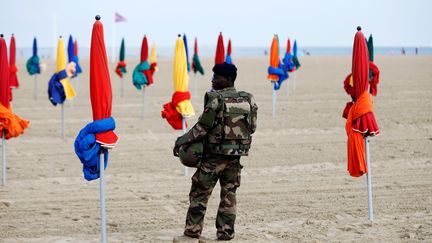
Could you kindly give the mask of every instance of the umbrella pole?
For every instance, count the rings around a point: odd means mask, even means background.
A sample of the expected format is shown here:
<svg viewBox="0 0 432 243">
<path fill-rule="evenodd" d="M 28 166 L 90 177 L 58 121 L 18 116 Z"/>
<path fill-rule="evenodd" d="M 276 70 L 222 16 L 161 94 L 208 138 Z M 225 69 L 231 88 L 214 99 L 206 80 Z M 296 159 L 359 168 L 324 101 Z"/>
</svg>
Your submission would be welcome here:
<svg viewBox="0 0 432 243">
<path fill-rule="evenodd" d="M 289 77 L 286 81 L 287 85 L 286 83 L 287 90 L 286 88 L 287 96 L 289 96 Z"/>
<path fill-rule="evenodd" d="M 194 94 L 196 100 L 198 97 L 198 81 L 196 77 L 196 73 L 194 76 L 195 77 L 194 88 Z"/>
<path fill-rule="evenodd" d="M 61 106 L 61 135 L 62 139 L 65 139 L 65 132 L 64 117 L 64 103 L 62 103 Z"/>
<path fill-rule="evenodd" d="M 296 88 L 296 72 L 294 72 L 293 77 L 294 75 L 293 80 L 294 78 L 293 83 L 293 90 L 297 89 Z"/>
<path fill-rule="evenodd" d="M 143 85 L 142 88 L 143 88 L 142 97 L 142 103 L 141 116 L 141 120 L 143 120 L 144 116 L 144 112 L 145 96 L 145 87 L 147 86 Z"/>
<path fill-rule="evenodd" d="M 104 168 L 103 149 L 104 151 L 103 147 L 100 152 L 100 162 L 99 166 L 100 172 L 100 203 L 101 223 L 101 241 L 102 243 L 106 243 L 107 242 L 106 237 L 106 219 L 105 200 L 105 189 L 104 176 L 104 172 L 105 166 Z"/>
<path fill-rule="evenodd" d="M 182 117 L 182 131 L 184 135 L 186 132 L 186 118 Z M 184 168 L 184 176 L 188 176 L 188 169 L 185 165 Z"/>
<path fill-rule="evenodd" d="M 371 166 L 369 144 L 368 136 L 364 138 L 365 142 L 366 156 L 367 168 L 368 172 L 366 176 L 367 180 L 368 198 L 368 216 L 370 221 L 373 221 L 373 212 L 372 193 L 371 172 Z"/>
<path fill-rule="evenodd" d="M 5 131 L 3 128 L 2 137 L 2 185 L 5 186 L 6 186 L 6 146 L 5 135 Z"/>
<path fill-rule="evenodd" d="M 123 98 L 124 94 L 124 80 L 122 76 L 121 78 L 121 98 Z"/>
<path fill-rule="evenodd" d="M 34 77 L 34 99 L 37 100 L 37 86 L 38 88 L 37 83 L 37 74 L 35 74 Z"/>
<path fill-rule="evenodd" d="M 276 91 L 273 87 L 272 105 L 272 116 L 275 117 L 275 113 L 276 97 Z"/>
</svg>

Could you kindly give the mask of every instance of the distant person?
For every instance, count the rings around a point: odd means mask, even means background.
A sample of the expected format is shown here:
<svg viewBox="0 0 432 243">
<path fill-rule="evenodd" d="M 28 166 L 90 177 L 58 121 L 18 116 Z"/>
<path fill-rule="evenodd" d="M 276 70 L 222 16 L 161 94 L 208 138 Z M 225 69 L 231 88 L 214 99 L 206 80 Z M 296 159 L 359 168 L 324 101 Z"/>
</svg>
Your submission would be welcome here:
<svg viewBox="0 0 432 243">
<path fill-rule="evenodd" d="M 264 55 L 267 56 L 268 55 L 268 51 L 266 50 L 264 50 Z"/>
<path fill-rule="evenodd" d="M 402 53 L 402 55 L 404 55 L 406 54 L 405 48 L 403 46 L 401 51 Z"/>
<path fill-rule="evenodd" d="M 241 170 L 243 167 L 240 163 L 240 158 L 247 155 L 252 141 L 251 134 L 255 133 L 257 117 L 257 107 L 252 94 L 242 91 L 237 91 L 234 86 L 237 74 L 237 68 L 232 64 L 223 63 L 213 66 L 212 91 L 205 93 L 204 110 L 197 123 L 185 134 L 176 140 L 173 152 L 175 156 L 179 156 L 184 165 L 184 160 L 191 156 L 196 162 L 195 156 L 200 153 L 202 158 L 194 165 L 197 169 L 192 178 L 192 185 L 189 195 L 190 205 L 187 213 L 184 234 L 185 235 L 173 240 L 178 242 L 182 238 L 199 238 L 202 232 L 205 214 L 207 209 L 207 204 L 213 190 L 218 181 L 221 187 L 220 200 L 216 218 L 217 240 L 232 240 L 235 236 L 234 228 L 236 217 L 236 193 L 240 183 Z M 197 144 L 201 146 L 201 152 L 198 148 Z"/>
<path fill-rule="evenodd" d="M 416 47 L 415 50 L 415 55 L 418 55 L 418 47 Z"/>
</svg>

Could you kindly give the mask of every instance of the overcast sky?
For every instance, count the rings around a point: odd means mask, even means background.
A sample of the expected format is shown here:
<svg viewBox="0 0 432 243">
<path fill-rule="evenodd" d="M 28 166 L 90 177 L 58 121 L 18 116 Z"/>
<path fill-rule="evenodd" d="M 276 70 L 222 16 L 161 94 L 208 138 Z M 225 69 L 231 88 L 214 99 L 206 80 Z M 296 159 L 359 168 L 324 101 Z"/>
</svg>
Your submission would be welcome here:
<svg viewBox="0 0 432 243">
<path fill-rule="evenodd" d="M 54 35 L 73 36 L 78 39 L 80 46 L 89 46 L 92 26 L 95 14 L 100 14 L 104 25 L 106 45 L 111 47 L 114 13 L 115 11 L 127 18 L 127 22 L 115 23 L 117 47 L 121 37 L 125 37 L 128 46 L 140 46 L 143 35 L 147 34 L 150 42 L 154 41 L 160 46 L 174 46 L 177 33 L 186 33 L 191 46 L 193 37 L 198 37 L 199 45 L 212 46 L 216 45 L 217 35 L 221 30 L 225 38 L 231 38 L 234 46 L 249 47 L 269 46 L 274 33 L 278 33 L 282 41 L 289 37 L 296 39 L 303 46 L 352 46 L 356 25 L 362 25 L 365 35 L 373 34 L 375 46 L 423 46 L 432 47 L 432 1 L 424 0 L 403 1 L 399 0 L 368 0 L 356 1 L 334 0 L 267 0 L 263 1 L 251 0 L 132 0 L 34 0 L 1 0 L 0 31 L 8 39 L 11 33 L 15 33 L 18 47 L 30 47 L 34 36 L 38 37 L 38 46 L 43 47 L 53 46 Z"/>
</svg>

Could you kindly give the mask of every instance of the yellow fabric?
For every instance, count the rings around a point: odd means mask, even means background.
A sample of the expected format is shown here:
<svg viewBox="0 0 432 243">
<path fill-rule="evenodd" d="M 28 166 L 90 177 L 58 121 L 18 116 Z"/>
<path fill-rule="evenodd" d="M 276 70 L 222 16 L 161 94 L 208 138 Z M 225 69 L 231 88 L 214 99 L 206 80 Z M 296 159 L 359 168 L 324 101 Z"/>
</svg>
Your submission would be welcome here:
<svg viewBox="0 0 432 243">
<path fill-rule="evenodd" d="M 58 42 L 57 53 L 56 73 L 66 69 L 67 62 L 66 53 L 63 40 L 61 37 Z M 66 97 L 68 100 L 73 98 L 76 97 L 76 93 L 74 89 L 67 78 L 60 80 L 61 84 L 63 85 Z"/>
<path fill-rule="evenodd" d="M 154 43 L 153 42 L 150 54 L 150 64 L 158 62 L 157 61 L 156 48 L 156 44 Z M 158 69 L 156 66 L 155 70 L 157 71 Z"/>
<path fill-rule="evenodd" d="M 180 36 L 176 42 L 174 57 L 174 73 L 173 71 L 174 88 L 175 92 L 184 92 L 188 91 L 189 76 L 188 75 L 187 68 L 186 53 L 184 44 L 183 40 Z M 194 116 L 195 112 L 190 100 L 184 100 L 177 105 L 176 109 L 183 117 L 187 117 Z"/>
</svg>

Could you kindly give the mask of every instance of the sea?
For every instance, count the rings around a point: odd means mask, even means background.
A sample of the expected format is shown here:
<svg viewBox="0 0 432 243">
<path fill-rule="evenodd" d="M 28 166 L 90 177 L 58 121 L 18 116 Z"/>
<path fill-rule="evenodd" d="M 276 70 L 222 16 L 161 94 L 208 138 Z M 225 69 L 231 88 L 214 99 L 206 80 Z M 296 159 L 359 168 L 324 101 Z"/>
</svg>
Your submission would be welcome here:
<svg viewBox="0 0 432 243">
<path fill-rule="evenodd" d="M 350 56 L 352 53 L 352 47 L 309 47 L 299 47 L 298 56 Z M 432 55 L 432 47 L 374 47 L 374 56 L 385 55 Z M 269 47 L 238 47 L 233 49 L 232 55 L 234 59 L 236 57 L 261 57 L 269 54 Z M 52 59 L 55 55 L 55 49 L 51 47 L 43 47 L 38 49 L 38 56 L 42 59 Z M 172 58 L 174 51 L 174 47 L 168 47 L 162 46 L 157 48 L 157 54 L 158 58 Z M 213 57 L 215 54 L 215 47 L 210 47 L 202 46 L 199 50 L 199 58 Z M 28 47 L 21 48 L 17 47 L 17 54 L 16 52 L 17 59 L 28 59 L 32 54 L 32 48 Z M 125 52 L 126 54 L 126 58 L 138 58 L 140 54 L 140 47 L 127 47 Z M 80 59 L 88 59 L 90 52 L 89 47 L 81 47 L 79 50 L 78 55 Z M 112 58 L 112 49 L 107 47 L 107 54 L 108 58 Z M 193 48 L 188 48 L 188 52 L 190 59 L 192 56 Z M 280 52 L 282 57 L 285 51 L 285 47 L 281 47 Z M 118 59 L 118 48 L 116 48 L 115 54 L 115 58 Z"/>
</svg>

